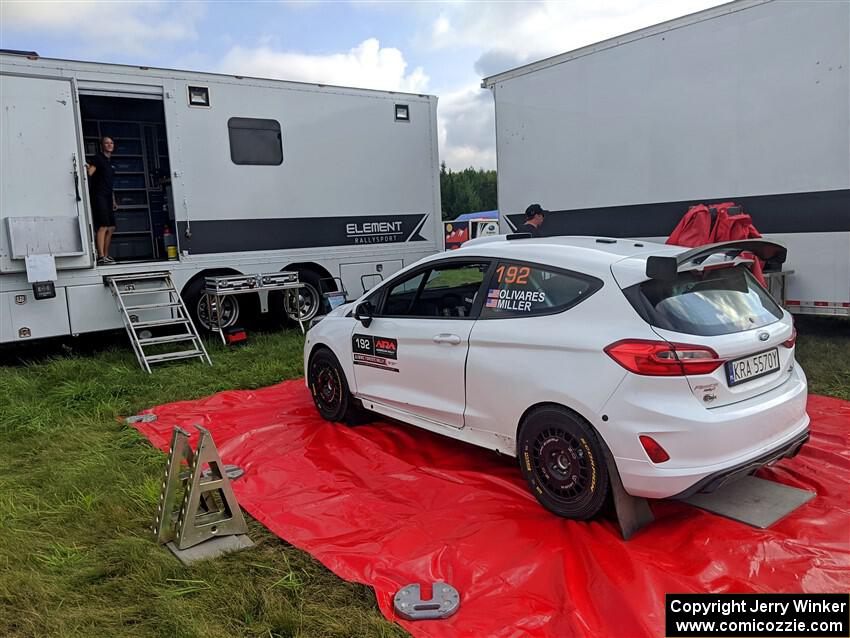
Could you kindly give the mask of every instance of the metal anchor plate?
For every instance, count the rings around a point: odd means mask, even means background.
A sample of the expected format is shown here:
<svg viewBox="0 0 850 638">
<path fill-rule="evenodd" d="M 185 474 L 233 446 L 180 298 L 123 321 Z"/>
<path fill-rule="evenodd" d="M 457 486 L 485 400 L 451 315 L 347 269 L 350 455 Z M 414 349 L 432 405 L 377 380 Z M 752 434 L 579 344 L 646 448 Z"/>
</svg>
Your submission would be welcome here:
<svg viewBox="0 0 850 638">
<path fill-rule="evenodd" d="M 140 423 L 146 423 L 155 422 L 157 419 L 157 415 L 153 413 L 145 413 L 147 414 L 136 415 L 128 417 L 125 420 L 127 424 Z"/>
<path fill-rule="evenodd" d="M 421 598 L 420 584 L 411 584 L 404 587 L 397 592 L 394 597 L 394 610 L 401 617 L 408 620 L 422 620 L 447 618 L 456 612 L 460 604 L 460 597 L 458 591 L 452 586 L 442 582 L 437 582 L 432 584 L 432 598 L 424 602 Z"/>
</svg>

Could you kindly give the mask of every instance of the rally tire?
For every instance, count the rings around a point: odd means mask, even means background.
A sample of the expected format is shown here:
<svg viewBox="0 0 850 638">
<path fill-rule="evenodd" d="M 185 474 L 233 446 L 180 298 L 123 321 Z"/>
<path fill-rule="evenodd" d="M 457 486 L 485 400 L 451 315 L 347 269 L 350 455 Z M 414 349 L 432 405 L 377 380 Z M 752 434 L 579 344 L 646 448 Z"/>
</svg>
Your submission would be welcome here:
<svg viewBox="0 0 850 638">
<path fill-rule="evenodd" d="M 531 492 L 546 509 L 562 517 L 578 520 L 586 520 L 595 517 L 605 504 L 609 489 L 609 477 L 601 443 L 591 426 L 578 415 L 560 406 L 545 406 L 535 410 L 526 417 L 521 426 L 518 437 L 518 458 L 521 470 Z"/>
<path fill-rule="evenodd" d="M 363 419 L 363 411 L 352 396 L 344 373 L 336 357 L 329 349 L 322 347 L 312 355 L 308 369 L 308 385 L 316 407 L 322 417 L 326 420 L 334 422 L 343 422 L 350 425 L 361 423 Z"/>
</svg>

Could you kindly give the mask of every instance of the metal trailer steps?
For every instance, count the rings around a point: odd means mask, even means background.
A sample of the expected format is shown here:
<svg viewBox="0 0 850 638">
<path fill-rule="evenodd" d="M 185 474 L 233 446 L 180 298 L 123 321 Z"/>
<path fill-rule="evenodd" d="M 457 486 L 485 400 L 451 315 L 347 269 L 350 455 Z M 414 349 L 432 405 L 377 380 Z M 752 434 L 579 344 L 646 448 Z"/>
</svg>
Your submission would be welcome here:
<svg viewBox="0 0 850 638">
<path fill-rule="evenodd" d="M 211 361 L 183 301 L 174 285 L 169 271 L 104 276 L 104 284 L 110 287 L 119 309 L 128 335 L 140 366 L 147 372 L 151 374 L 151 364 L 177 360 L 197 358 L 211 365 Z M 147 328 L 180 330 L 173 334 L 151 335 Z M 180 349 L 167 352 L 145 350 L 152 346 L 173 346 Z M 133 298 L 133 303 L 128 305 L 129 298 Z"/>
</svg>

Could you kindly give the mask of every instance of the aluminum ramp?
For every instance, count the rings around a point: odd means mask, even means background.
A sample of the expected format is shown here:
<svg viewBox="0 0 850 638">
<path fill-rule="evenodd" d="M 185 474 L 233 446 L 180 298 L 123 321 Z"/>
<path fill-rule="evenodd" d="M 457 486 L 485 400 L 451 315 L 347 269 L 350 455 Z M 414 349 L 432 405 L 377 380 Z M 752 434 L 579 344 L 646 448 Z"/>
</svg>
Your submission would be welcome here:
<svg viewBox="0 0 850 638">
<path fill-rule="evenodd" d="M 124 324 L 140 366 L 147 372 L 151 374 L 151 364 L 177 360 L 198 358 L 211 365 L 211 360 L 168 271 L 104 276 L 104 284 L 109 286 L 121 313 Z M 150 351 L 155 346 L 155 352 Z"/>
</svg>

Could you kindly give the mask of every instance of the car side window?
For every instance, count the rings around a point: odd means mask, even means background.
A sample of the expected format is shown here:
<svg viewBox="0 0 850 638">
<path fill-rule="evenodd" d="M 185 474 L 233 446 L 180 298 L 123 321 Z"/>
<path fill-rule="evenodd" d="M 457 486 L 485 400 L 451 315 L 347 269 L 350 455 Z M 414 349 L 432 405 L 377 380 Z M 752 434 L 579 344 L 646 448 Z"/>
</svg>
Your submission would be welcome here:
<svg viewBox="0 0 850 638">
<path fill-rule="evenodd" d="M 433 318 L 461 318 L 470 316 L 490 264 L 486 262 L 452 262 L 437 265 L 403 280 L 391 286 L 386 295 L 381 315 L 386 316 L 401 316 Z"/>
<path fill-rule="evenodd" d="M 530 264 L 518 262 L 500 261 L 496 266 L 489 286 L 481 313 L 482 319 L 519 317 L 552 314 L 563 311 L 581 302 L 601 287 L 602 282 L 594 277 L 561 270 L 549 269 Z"/>
<path fill-rule="evenodd" d="M 403 315 L 407 315 L 413 306 L 418 291 L 428 271 L 424 271 L 405 279 L 391 287 L 386 294 L 382 312 L 380 314 L 394 316 Z"/>
</svg>

